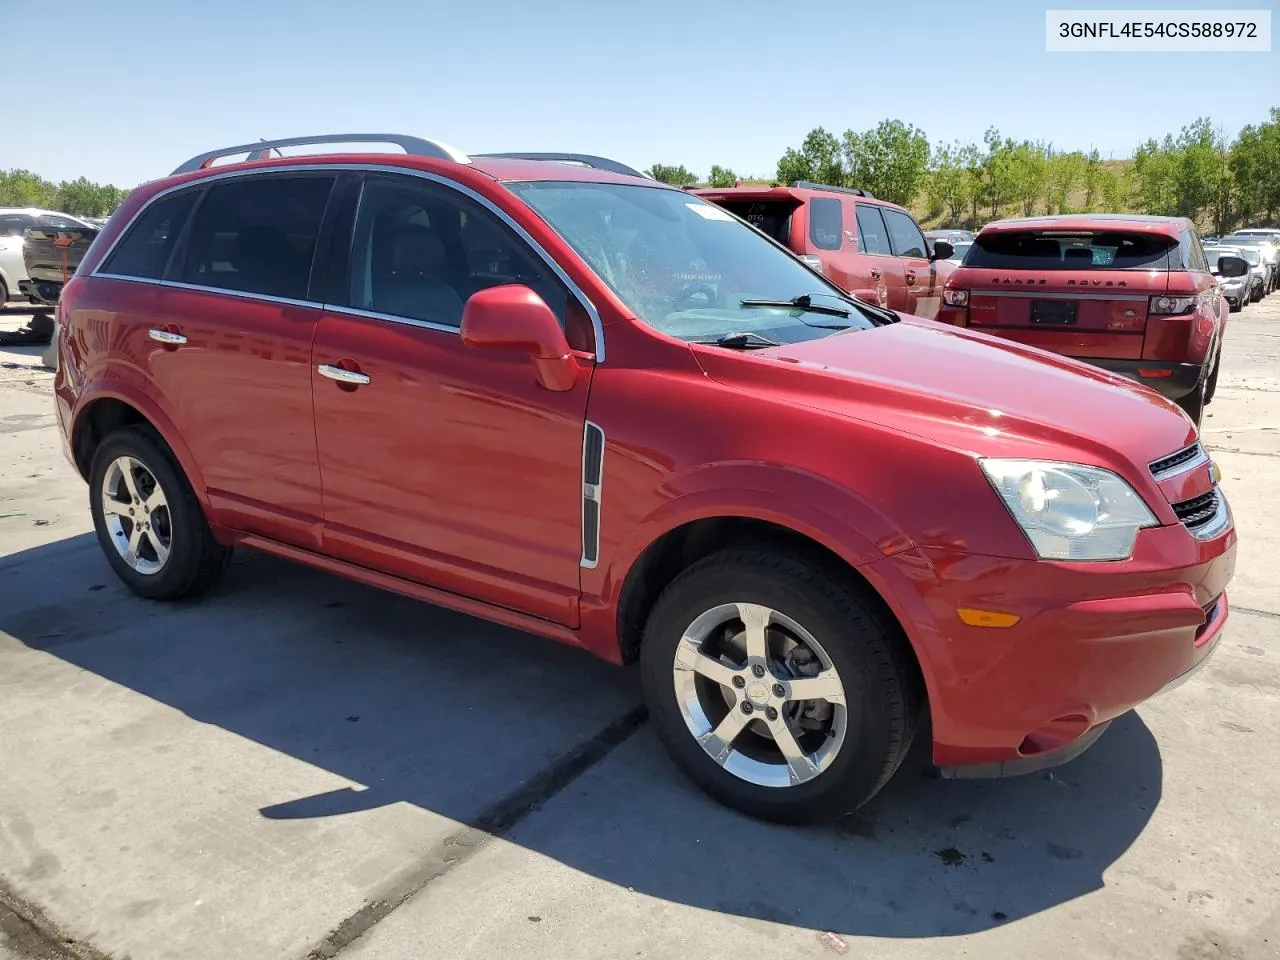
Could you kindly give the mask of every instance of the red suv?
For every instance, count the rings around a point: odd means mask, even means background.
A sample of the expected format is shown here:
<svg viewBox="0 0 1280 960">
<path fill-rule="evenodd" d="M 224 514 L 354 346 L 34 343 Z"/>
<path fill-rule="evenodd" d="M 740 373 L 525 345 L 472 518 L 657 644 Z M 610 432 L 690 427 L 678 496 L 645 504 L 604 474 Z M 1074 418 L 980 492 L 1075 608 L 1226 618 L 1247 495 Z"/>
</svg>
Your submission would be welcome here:
<svg viewBox="0 0 1280 960">
<path fill-rule="evenodd" d="M 860 299 L 908 314 L 934 319 L 940 310 L 942 287 L 956 266 L 948 261 L 953 252 L 951 244 L 940 240 L 931 247 L 914 219 L 903 207 L 875 198 L 865 191 L 797 181 L 789 187 L 705 189 L 691 191 L 735 214 L 794 251 L 805 262 Z"/>
<path fill-rule="evenodd" d="M 260 160 L 293 140 L 218 150 L 132 192 L 60 297 L 56 399 L 67 454 L 88 483 L 97 536 L 115 573 L 141 596 L 178 599 L 209 587 L 240 544 L 558 640 L 619 663 L 638 661 L 654 727 L 679 766 L 714 797 L 754 815 L 790 822 L 834 817 L 869 799 L 897 769 L 918 730 L 930 730 L 933 760 L 949 776 L 996 776 L 1058 764 L 1086 749 L 1116 717 L 1202 666 L 1222 635 L 1237 538 L 1217 473 L 1184 415 L 1128 381 L 1023 346 L 883 310 L 855 299 L 721 207 L 598 158 L 468 157 L 433 141 L 396 137 L 407 154 L 341 153 Z M 376 139 L 344 134 L 315 143 Z"/>
<path fill-rule="evenodd" d="M 945 306 L 937 319 L 1066 355 L 1131 378 L 1177 402 L 1197 425 L 1216 388 L 1220 350 L 1230 308 L 1211 269 L 1193 224 L 1189 219 L 1130 215 L 1065 215 L 998 221 L 983 228 L 944 290 Z M 1219 267 L 1225 277 L 1243 275 L 1249 265 L 1238 258 L 1225 258 Z"/>
</svg>

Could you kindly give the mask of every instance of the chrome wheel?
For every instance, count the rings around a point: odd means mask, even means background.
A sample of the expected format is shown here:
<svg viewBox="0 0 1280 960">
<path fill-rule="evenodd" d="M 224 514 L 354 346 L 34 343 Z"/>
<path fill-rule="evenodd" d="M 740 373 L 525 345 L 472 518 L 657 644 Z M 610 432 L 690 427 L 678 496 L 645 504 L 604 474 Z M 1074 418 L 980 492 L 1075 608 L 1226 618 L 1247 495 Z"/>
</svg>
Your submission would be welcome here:
<svg viewBox="0 0 1280 960">
<path fill-rule="evenodd" d="M 172 527 L 168 501 L 154 474 L 141 461 L 129 456 L 120 456 L 110 463 L 105 472 L 101 492 L 101 502 L 103 517 L 111 542 L 129 567 L 143 575 L 155 575 L 165 566 L 172 548 Z"/>
<path fill-rule="evenodd" d="M 679 709 L 689 730 L 704 751 L 724 769 L 746 782 L 767 787 L 789 787 L 811 780 L 830 768 L 845 742 L 848 719 L 844 687 L 827 652 L 807 629 L 777 610 L 759 604 L 730 603 L 717 606 L 699 615 L 683 632 L 673 661 L 673 681 Z"/>
</svg>

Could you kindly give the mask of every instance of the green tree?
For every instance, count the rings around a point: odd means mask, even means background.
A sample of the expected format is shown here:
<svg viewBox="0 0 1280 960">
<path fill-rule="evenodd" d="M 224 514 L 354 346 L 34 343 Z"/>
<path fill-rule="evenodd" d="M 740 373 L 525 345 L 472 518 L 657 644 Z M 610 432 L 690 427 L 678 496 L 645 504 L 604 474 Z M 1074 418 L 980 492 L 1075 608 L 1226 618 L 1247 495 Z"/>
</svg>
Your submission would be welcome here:
<svg viewBox="0 0 1280 960">
<path fill-rule="evenodd" d="M 914 200 L 929 163 L 929 142 L 924 132 L 897 119 L 881 121 L 875 128 L 859 133 L 849 130 L 844 133 L 842 143 L 845 175 L 849 185 L 868 190 L 876 197 L 906 206 Z"/>
<path fill-rule="evenodd" d="M 1016 147 L 1012 140 L 1002 137 L 993 126 L 984 133 L 984 142 L 987 146 L 987 153 L 982 162 L 982 178 L 980 198 L 989 208 L 992 219 L 999 218 L 1004 205 L 1019 198 L 1019 172 L 1016 154 Z"/>
<path fill-rule="evenodd" d="M 654 164 L 646 172 L 656 180 L 660 182 L 675 186 L 686 186 L 696 184 L 699 180 L 698 176 L 682 165 L 673 166 L 661 164 Z"/>
<path fill-rule="evenodd" d="M 1175 215 L 1178 207 L 1177 185 L 1178 177 L 1178 162 L 1177 151 L 1172 137 L 1167 135 L 1162 142 L 1150 138 L 1135 151 L 1133 169 L 1133 190 L 1135 205 L 1144 212 L 1157 215 Z"/>
<path fill-rule="evenodd" d="M 934 215 L 943 214 L 944 222 L 952 226 L 958 225 L 967 206 L 969 193 L 964 154 L 965 147 L 957 142 L 949 145 L 939 144 L 933 151 L 930 170 L 926 183 L 925 192 Z"/>
<path fill-rule="evenodd" d="M 78 180 L 65 182 L 59 185 L 51 205 L 58 210 L 74 215 L 85 217 L 102 217 L 111 213 L 124 200 L 125 192 L 114 186 L 94 183 L 81 176 Z"/>
<path fill-rule="evenodd" d="M 789 184 L 797 180 L 803 180 L 837 186 L 846 185 L 846 173 L 840 155 L 840 145 L 835 136 L 819 126 L 807 134 L 799 149 L 788 148 L 778 162 L 777 181 L 783 184 Z"/>
<path fill-rule="evenodd" d="M 737 183 L 739 178 L 731 169 L 712 164 L 708 182 L 711 187 L 724 188 L 734 187 Z"/>
<path fill-rule="evenodd" d="M 0 173 L 0 206 L 35 207 L 51 207 L 57 190 L 56 186 L 33 172 L 21 169 L 14 169 Z"/>
<path fill-rule="evenodd" d="M 1007 174 L 1010 184 L 1012 197 L 1022 205 L 1023 216 L 1033 216 L 1040 200 L 1045 194 L 1048 181 L 1048 164 L 1045 147 L 1038 143 L 1024 141 L 1018 144 L 1008 142 L 998 149 L 1006 154 Z"/>
<path fill-rule="evenodd" d="M 1087 158 L 1081 151 L 1051 153 L 1048 157 L 1047 164 L 1045 197 L 1047 214 L 1069 212 L 1071 194 L 1082 182 L 1087 164 Z M 1087 203 L 1085 209 L 1090 209 Z"/>
<path fill-rule="evenodd" d="M 1103 179 L 1109 175 L 1107 171 L 1102 164 L 1099 152 L 1096 148 L 1092 148 L 1084 160 L 1080 173 L 1080 180 L 1084 190 L 1083 208 L 1087 212 L 1093 211 L 1102 196 L 1103 186 Z"/>
</svg>

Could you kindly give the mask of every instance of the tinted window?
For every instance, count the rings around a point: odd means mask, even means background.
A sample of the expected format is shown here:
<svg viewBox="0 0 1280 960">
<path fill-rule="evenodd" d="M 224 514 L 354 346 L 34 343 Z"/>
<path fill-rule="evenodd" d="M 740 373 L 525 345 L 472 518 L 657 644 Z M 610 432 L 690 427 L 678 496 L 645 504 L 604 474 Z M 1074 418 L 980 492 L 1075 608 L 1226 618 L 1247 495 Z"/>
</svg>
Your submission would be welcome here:
<svg viewBox="0 0 1280 960">
<path fill-rule="evenodd" d="M 812 243 L 820 249 L 835 250 L 840 248 L 843 229 L 840 200 L 830 198 L 812 198 L 809 203 L 809 236 Z"/>
<path fill-rule="evenodd" d="M 487 210 L 453 190 L 411 177 L 370 177 L 364 185 L 356 221 L 349 284 L 349 305 L 357 309 L 454 327 L 460 326 L 464 302 L 475 292 L 493 286 L 516 283 L 527 285 L 539 294 L 565 326 L 572 347 L 591 349 L 589 320 L 575 310 L 566 318 L 569 292 L 526 243 Z"/>
<path fill-rule="evenodd" d="M 1024 231 L 1003 231 L 979 237 L 966 255 L 965 266 L 1002 269 L 1071 270 L 1106 269 L 1177 269 L 1180 260 L 1178 239 L 1159 234 L 1112 231 L 1047 233 L 1028 230 Z"/>
<path fill-rule="evenodd" d="M 291 299 L 305 299 L 320 225 L 334 178 L 330 176 L 271 176 L 220 181 L 212 186 L 195 213 L 180 278 L 185 283 Z"/>
<path fill-rule="evenodd" d="M 882 210 L 894 253 L 901 257 L 927 258 L 928 254 L 924 238 L 915 222 L 909 216 L 899 211 L 886 208 Z"/>
<path fill-rule="evenodd" d="M 892 251 L 889 244 L 887 231 L 879 207 L 863 204 L 856 204 L 856 210 L 861 252 L 871 254 L 891 255 Z"/>
<path fill-rule="evenodd" d="M 34 217 L 24 214 L 0 215 L 0 236 L 22 236 L 26 230 L 35 225 Z"/>
<path fill-rule="evenodd" d="M 792 213 L 796 205 L 795 201 L 765 201 L 726 200 L 713 201 L 785 245 L 790 243 Z"/>
<path fill-rule="evenodd" d="M 41 227 L 57 230 L 80 230 L 85 228 L 85 224 L 67 217 L 48 214 L 43 214 L 37 217 L 37 225 Z"/>
<path fill-rule="evenodd" d="M 102 272 L 117 275 L 153 279 L 161 279 L 183 226 L 199 194 L 200 190 L 191 190 L 165 197 L 149 206 L 133 225 L 103 266 Z"/>
<path fill-rule="evenodd" d="M 748 331 L 789 344 L 831 334 L 830 325 L 868 327 L 872 324 L 839 288 L 815 275 L 800 262 L 718 206 L 678 190 L 630 184 L 526 181 L 508 183 L 506 187 L 530 205 L 643 322 L 669 335 L 687 340 L 714 340 L 724 335 Z M 794 309 L 789 301 L 802 294 L 851 314 L 848 318 L 809 314 Z"/>
<path fill-rule="evenodd" d="M 1182 261 L 1188 270 L 1199 272 L 1208 272 L 1208 267 L 1200 241 L 1194 231 L 1185 231 L 1182 237 Z"/>
</svg>

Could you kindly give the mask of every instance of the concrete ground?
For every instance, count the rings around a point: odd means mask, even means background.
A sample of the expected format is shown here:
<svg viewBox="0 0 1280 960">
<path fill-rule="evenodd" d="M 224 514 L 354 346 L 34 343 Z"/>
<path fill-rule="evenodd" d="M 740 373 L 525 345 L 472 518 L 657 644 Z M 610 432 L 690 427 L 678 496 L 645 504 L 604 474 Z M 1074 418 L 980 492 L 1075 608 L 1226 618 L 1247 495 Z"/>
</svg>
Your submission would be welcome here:
<svg viewBox="0 0 1280 960">
<path fill-rule="evenodd" d="M 1280 449 L 1280 295 L 1232 317 L 1219 393 L 1203 432 L 1223 470 L 1242 539 L 1230 626 L 1211 667 L 1192 682 L 1118 721 L 1090 753 L 1058 771 L 996 784 L 926 780 L 918 759 L 868 808 L 829 829 L 782 829 L 749 821 L 709 802 L 674 772 L 642 718 L 635 677 L 569 649 L 260 556 L 241 555 L 224 583 L 202 603 L 158 605 L 130 596 L 112 575 L 91 533 L 85 487 L 60 456 L 50 395 L 53 374 L 38 366 L 38 347 L 0 354 L 0 958 L 97 960 L 490 957 L 555 958 L 925 957 L 1261 960 L 1280 955 L 1280 603 L 1266 559 L 1280 539 L 1275 470 Z M 10 310 L 0 328 L 17 328 L 26 317 Z"/>
</svg>

